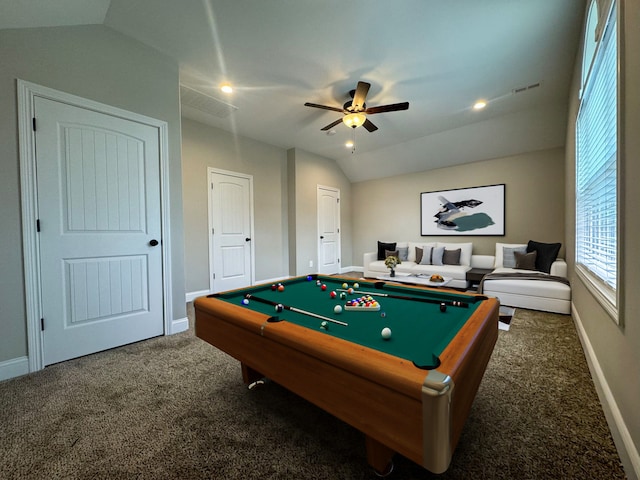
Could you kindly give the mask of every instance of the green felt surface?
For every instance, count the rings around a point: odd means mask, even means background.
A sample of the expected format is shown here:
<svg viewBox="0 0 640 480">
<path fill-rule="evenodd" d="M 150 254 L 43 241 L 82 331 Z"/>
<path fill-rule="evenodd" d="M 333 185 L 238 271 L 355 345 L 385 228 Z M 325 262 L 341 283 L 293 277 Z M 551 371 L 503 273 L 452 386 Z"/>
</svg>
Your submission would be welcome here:
<svg viewBox="0 0 640 480">
<path fill-rule="evenodd" d="M 344 306 L 348 299 L 363 296 L 357 293 L 347 295 L 347 300 L 340 300 L 339 295 L 344 280 L 318 275 L 318 279 L 327 286 L 326 292 L 316 285 L 316 279 L 310 281 L 305 277 L 298 277 L 281 282 L 285 288 L 284 292 L 272 291 L 271 285 L 264 285 L 216 295 L 220 299 L 240 305 L 247 294 L 300 309 L 347 323 L 348 327 L 328 322 L 327 330 L 319 328 L 323 320 L 288 310 L 277 313 L 274 306 L 252 300 L 244 307 L 330 335 L 396 356 L 413 362 L 423 368 L 436 368 L 439 363 L 438 357 L 458 331 L 473 314 L 482 300 L 478 300 L 473 296 L 442 291 L 417 289 L 380 282 L 359 281 L 358 291 L 415 297 L 435 301 L 431 303 L 375 296 L 381 307 L 379 311 L 344 311 L 339 314 L 333 312 L 336 305 Z M 460 301 L 468 303 L 468 309 L 449 305 L 444 313 L 440 311 L 440 302 Z M 381 337 L 381 330 L 388 326 L 392 331 L 391 339 L 386 340 Z M 338 293 L 335 299 L 330 298 L 331 290 Z M 348 286 L 353 287 L 354 281 L 348 281 Z"/>
</svg>

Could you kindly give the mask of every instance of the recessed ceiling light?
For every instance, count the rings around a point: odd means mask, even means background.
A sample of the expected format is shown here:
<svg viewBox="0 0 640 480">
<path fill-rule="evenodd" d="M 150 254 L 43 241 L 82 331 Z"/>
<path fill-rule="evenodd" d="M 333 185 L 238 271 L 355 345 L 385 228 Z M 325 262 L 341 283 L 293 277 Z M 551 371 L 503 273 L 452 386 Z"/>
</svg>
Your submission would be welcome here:
<svg viewBox="0 0 640 480">
<path fill-rule="evenodd" d="M 345 143 L 345 147 L 350 148 L 352 148 L 354 146 L 354 142 L 352 141 L 348 141 Z"/>
<path fill-rule="evenodd" d="M 232 85 L 228 83 L 224 83 L 220 85 L 220 90 L 225 93 L 228 94 L 232 93 L 233 91 Z"/>
<path fill-rule="evenodd" d="M 485 101 L 479 100 L 481 101 L 477 101 L 473 106 L 473 109 L 476 110 L 481 110 L 486 107 L 487 103 Z"/>
</svg>

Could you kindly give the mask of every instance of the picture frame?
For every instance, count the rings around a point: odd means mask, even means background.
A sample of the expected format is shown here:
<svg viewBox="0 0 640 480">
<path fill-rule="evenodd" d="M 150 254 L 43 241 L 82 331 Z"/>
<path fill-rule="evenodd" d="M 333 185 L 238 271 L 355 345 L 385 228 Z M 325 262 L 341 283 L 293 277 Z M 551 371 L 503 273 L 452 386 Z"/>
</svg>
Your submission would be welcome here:
<svg viewBox="0 0 640 480">
<path fill-rule="evenodd" d="M 483 186 L 428 192 L 421 192 L 420 197 L 421 227 L 421 236 L 505 236 L 505 184 L 497 184 L 495 185 Z"/>
</svg>

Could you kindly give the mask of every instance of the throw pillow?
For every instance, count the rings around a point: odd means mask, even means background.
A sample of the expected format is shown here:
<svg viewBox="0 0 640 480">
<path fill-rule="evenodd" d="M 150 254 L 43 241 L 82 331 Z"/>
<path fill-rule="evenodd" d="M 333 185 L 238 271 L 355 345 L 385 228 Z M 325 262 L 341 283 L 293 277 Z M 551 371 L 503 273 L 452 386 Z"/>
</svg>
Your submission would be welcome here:
<svg viewBox="0 0 640 480">
<path fill-rule="evenodd" d="M 552 243 L 552 244 L 533 241 L 529 241 L 527 247 L 527 252 L 537 251 L 536 264 L 536 269 L 549 274 L 551 266 L 556 259 L 561 247 L 561 243 Z"/>
<path fill-rule="evenodd" d="M 432 251 L 432 247 L 424 247 L 423 250 L 422 257 L 419 263 L 421 265 L 431 265 Z"/>
<path fill-rule="evenodd" d="M 516 258 L 514 255 L 515 252 L 522 253 L 526 253 L 528 248 L 524 245 L 519 247 L 503 247 L 503 261 L 502 265 L 506 268 L 515 268 L 516 264 Z"/>
<path fill-rule="evenodd" d="M 377 260 L 383 260 L 387 257 L 384 256 L 386 250 L 393 251 L 397 250 L 396 249 L 396 243 L 386 243 L 378 241 L 377 258 Z"/>
<path fill-rule="evenodd" d="M 390 256 L 394 256 L 397 258 L 399 258 L 399 255 L 397 250 L 393 251 L 385 250 L 385 259 Z"/>
<path fill-rule="evenodd" d="M 460 265 L 461 249 L 449 250 L 445 249 L 443 253 L 442 262 L 445 265 Z"/>
<path fill-rule="evenodd" d="M 536 270 L 536 262 L 537 252 L 535 251 L 528 253 L 522 253 L 517 251 L 514 252 L 515 262 L 515 268 L 519 269 L 532 270 Z"/>
<path fill-rule="evenodd" d="M 442 266 L 443 264 L 443 258 L 445 247 L 435 247 L 432 251 L 431 260 L 431 264 L 433 265 Z"/>
<path fill-rule="evenodd" d="M 402 261 L 407 261 L 408 259 L 408 247 L 398 247 L 398 249 L 399 259 Z"/>
</svg>

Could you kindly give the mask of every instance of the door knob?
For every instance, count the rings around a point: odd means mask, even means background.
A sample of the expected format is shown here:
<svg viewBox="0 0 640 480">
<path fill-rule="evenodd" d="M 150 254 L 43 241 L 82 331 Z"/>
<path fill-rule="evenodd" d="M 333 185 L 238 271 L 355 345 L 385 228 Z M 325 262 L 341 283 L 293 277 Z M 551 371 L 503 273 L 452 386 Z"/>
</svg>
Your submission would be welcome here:
<svg viewBox="0 0 640 480">
<path fill-rule="evenodd" d="M 324 236 L 320 236 L 320 239 L 324 239 Z"/>
<path fill-rule="evenodd" d="M 154 239 L 153 239 L 149 241 L 149 245 L 153 247 L 157 246 L 159 244 L 158 240 Z"/>
<path fill-rule="evenodd" d="M 245 238 L 246 243 L 247 242 L 251 241 L 251 238 L 247 237 L 248 238 Z"/>
</svg>

